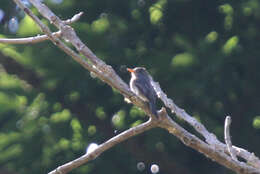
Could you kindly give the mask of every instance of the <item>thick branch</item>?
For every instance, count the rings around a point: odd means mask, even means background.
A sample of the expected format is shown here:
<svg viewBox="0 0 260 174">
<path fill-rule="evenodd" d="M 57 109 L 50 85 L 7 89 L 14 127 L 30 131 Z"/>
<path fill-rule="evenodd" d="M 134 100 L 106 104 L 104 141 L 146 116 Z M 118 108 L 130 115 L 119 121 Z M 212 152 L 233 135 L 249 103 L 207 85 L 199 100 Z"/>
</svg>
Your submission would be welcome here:
<svg viewBox="0 0 260 174">
<path fill-rule="evenodd" d="M 191 134 L 184 129 L 171 119 L 165 112 L 165 115 L 164 115 L 162 120 L 159 124 L 159 126 L 167 130 L 172 134 L 179 138 L 186 145 L 200 152 L 211 159 L 216 161 L 224 166 L 237 172 L 237 173 L 244 174 L 249 174 L 249 173 L 253 174 L 260 173 L 260 171 L 253 167 L 249 166 L 245 163 L 244 163 L 237 161 L 232 160 L 228 155 L 223 152 L 225 151 L 220 151 L 213 146 L 210 145 L 201 140 L 195 136 Z"/>
<path fill-rule="evenodd" d="M 96 57 L 87 46 L 83 44 L 71 27 L 67 25 L 48 9 L 49 8 L 37 0 L 30 0 L 31 3 L 38 9 L 40 13 L 56 26 L 57 26 L 62 33 L 62 37 L 73 44 L 77 50 L 89 59 L 91 63 L 89 63 L 68 47 L 58 38 L 52 35 L 51 31 L 27 8 L 18 0 L 14 0 L 26 13 L 32 17 L 41 28 L 48 36 L 52 42 L 71 56 L 88 70 L 95 73 L 100 79 L 104 81 L 112 87 L 118 90 L 125 97 L 130 99 L 132 103 L 138 106 L 144 110 L 146 114 L 151 115 L 149 108 L 146 105 L 141 99 L 131 92 L 129 88 L 115 72 L 111 66 L 107 65 L 101 60 Z M 164 109 L 159 112 L 160 118 L 159 120 L 155 120 L 156 124 L 153 126 L 159 126 L 167 130 L 179 138 L 187 145 L 201 152 L 206 156 L 231 169 L 239 173 L 260 173 L 260 171 L 253 167 L 249 166 L 245 163 L 232 160 L 225 152 L 227 151 L 226 145 L 220 142 L 217 139 L 214 134 L 208 132 L 204 126 L 195 119 L 189 115 L 182 109 L 175 105 L 172 100 L 168 99 L 159 87 L 159 84 L 155 83 L 154 87 L 156 90 L 158 95 L 168 108 L 169 107 L 179 117 L 183 119 L 193 126 L 197 131 L 203 135 L 207 143 L 206 143 L 188 132 L 178 125 L 169 117 Z M 93 159 L 99 154 L 97 150 L 89 154 L 89 156 L 93 155 Z M 88 161 L 89 160 L 83 161 L 79 158 L 80 163 L 76 163 L 76 167 Z M 71 165 L 75 165 L 75 161 L 71 161 Z M 109 148 L 115 144 L 111 143 L 111 146 L 106 146 Z M 247 152 L 244 149 L 243 152 Z"/>
<path fill-rule="evenodd" d="M 115 72 L 111 66 L 105 64 L 101 59 L 97 58 L 95 54 L 85 45 L 83 43 L 78 37 L 75 32 L 71 27 L 67 25 L 60 19 L 49 10 L 49 8 L 37 0 L 29 0 L 39 11 L 42 15 L 48 19 L 51 23 L 55 25 L 60 29 L 62 33 L 62 37 L 67 41 L 73 44 L 77 50 L 90 60 L 92 64 L 90 64 L 84 59 L 67 46 L 56 37 L 52 35 L 48 27 L 41 22 L 38 17 L 34 15 L 31 11 L 18 0 L 14 0 L 19 6 L 22 9 L 38 24 L 44 33 L 46 33 L 52 42 L 69 55 L 76 61 L 91 72 L 95 73 L 95 75 L 103 81 L 104 81 L 112 87 L 118 90 L 125 97 L 129 99 L 134 104 L 141 108 L 147 113 L 151 116 L 151 113 L 144 101 L 143 101 L 130 90 L 128 86 Z"/>
<path fill-rule="evenodd" d="M 157 96 L 162 100 L 166 107 L 168 107 L 171 111 L 175 113 L 177 117 L 184 120 L 188 123 L 199 133 L 203 136 L 208 144 L 211 145 L 219 151 L 224 151 L 227 153 L 229 153 L 227 146 L 218 140 L 216 136 L 208 131 L 205 127 L 204 125 L 199 122 L 193 117 L 191 116 L 182 109 L 180 108 L 170 99 L 167 96 L 162 90 L 160 87 L 159 83 L 153 81 L 152 85 L 157 93 Z M 237 147 L 233 146 L 233 148 L 236 154 L 247 161 L 247 163 L 248 163 L 258 169 L 260 169 L 260 162 L 259 158 L 254 155 L 254 153 L 251 153 L 244 149 Z"/>
</svg>

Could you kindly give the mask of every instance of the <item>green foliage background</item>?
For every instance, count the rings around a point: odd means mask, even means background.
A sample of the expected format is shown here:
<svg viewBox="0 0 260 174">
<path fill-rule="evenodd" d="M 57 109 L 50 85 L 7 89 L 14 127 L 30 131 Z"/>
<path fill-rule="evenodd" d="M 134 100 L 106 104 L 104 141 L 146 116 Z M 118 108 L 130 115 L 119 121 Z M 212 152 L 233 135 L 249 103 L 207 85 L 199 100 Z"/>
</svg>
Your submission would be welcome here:
<svg viewBox="0 0 260 174">
<path fill-rule="evenodd" d="M 125 81 L 129 82 L 129 74 L 124 71 L 125 67 L 145 66 L 156 80 L 160 82 L 162 88 L 176 103 L 198 119 L 223 142 L 223 131 L 224 119 L 226 115 L 232 115 L 232 139 L 234 144 L 245 148 L 260 156 L 259 130 L 260 126 L 260 104 L 259 83 L 260 47 L 259 40 L 260 4 L 258 0 L 215 1 L 167 0 L 135 0 L 131 1 L 113 0 L 94 1 L 74 0 L 66 0 L 58 5 L 47 1 L 47 5 L 59 16 L 63 19 L 68 19 L 81 10 L 86 14 L 77 22 L 72 25 L 79 36 L 96 55 L 112 66 Z M 88 72 L 48 41 L 32 45 L 12 45 L 0 44 L 0 171 L 14 172 L 23 174 L 32 173 L 46 173 L 60 165 L 76 158 L 85 153 L 86 149 L 90 143 L 101 143 L 130 127 L 141 123 L 148 119 L 141 111 L 131 105 L 125 103 L 123 97 L 101 81 L 92 77 Z M 149 168 L 154 162 L 160 166 L 160 173 L 168 174 L 173 173 L 193 174 L 206 173 L 233 173 L 184 145 L 179 140 L 160 129 L 154 129 L 131 139 L 109 150 L 92 162 L 87 164 L 71 172 L 80 174 L 93 173 L 150 173 Z M 15 35 L 10 34 L 3 23 L 0 29 L 1 37 L 22 37 L 33 36 L 40 33 L 39 28 L 27 17 L 19 17 L 20 27 Z M 6 0 L 1 3 L 1 7 L 6 13 L 6 19 L 18 14 L 14 13 L 15 6 L 11 1 Z M 144 162 L 147 168 L 143 171 L 139 171 L 136 166 L 138 162 Z M 195 131 L 182 121 L 177 119 L 172 117 L 190 131 Z M 48 24 L 55 32 L 55 27 Z M 33 9 L 38 16 L 37 10 Z"/>
</svg>

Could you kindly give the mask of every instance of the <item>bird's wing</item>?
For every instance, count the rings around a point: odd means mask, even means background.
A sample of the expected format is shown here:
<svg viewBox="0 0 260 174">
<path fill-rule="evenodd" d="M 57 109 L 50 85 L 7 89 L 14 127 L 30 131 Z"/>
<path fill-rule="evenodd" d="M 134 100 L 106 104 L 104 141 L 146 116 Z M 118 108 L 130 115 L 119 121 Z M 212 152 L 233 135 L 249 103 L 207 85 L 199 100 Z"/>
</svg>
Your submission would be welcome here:
<svg viewBox="0 0 260 174">
<path fill-rule="evenodd" d="M 155 101 L 156 99 L 156 94 L 152 86 L 149 81 L 142 79 L 138 80 L 137 81 L 136 86 L 145 97 L 150 101 Z"/>
</svg>

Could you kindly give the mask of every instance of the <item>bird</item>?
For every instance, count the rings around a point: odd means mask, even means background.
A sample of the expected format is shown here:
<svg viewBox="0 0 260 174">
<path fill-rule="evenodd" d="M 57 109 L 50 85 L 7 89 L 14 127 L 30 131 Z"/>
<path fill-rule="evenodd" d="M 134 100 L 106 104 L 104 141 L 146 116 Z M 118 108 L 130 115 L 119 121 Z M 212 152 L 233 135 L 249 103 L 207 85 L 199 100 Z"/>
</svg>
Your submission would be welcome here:
<svg viewBox="0 0 260 174">
<path fill-rule="evenodd" d="M 149 107 L 153 115 L 155 115 L 157 118 L 158 116 L 156 108 L 156 100 L 157 96 L 155 91 L 151 83 L 151 80 L 148 73 L 144 67 L 137 67 L 133 69 L 129 68 L 127 68 L 127 72 L 128 70 L 131 74 L 131 76 L 130 83 L 129 83 L 131 91 L 141 98 L 143 100 L 149 104 Z"/>
</svg>

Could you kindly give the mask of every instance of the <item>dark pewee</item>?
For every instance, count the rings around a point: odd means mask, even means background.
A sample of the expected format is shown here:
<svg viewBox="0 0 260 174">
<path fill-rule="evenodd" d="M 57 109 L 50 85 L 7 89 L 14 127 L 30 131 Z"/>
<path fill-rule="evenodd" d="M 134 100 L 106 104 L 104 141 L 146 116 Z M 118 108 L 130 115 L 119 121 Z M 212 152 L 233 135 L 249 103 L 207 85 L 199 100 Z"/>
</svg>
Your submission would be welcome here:
<svg viewBox="0 0 260 174">
<path fill-rule="evenodd" d="M 151 83 L 151 81 L 149 77 L 149 75 L 145 68 L 141 67 L 137 67 L 133 69 L 127 68 L 127 71 L 131 72 L 130 89 L 138 96 L 143 100 L 149 103 L 149 107 L 153 115 L 158 116 L 157 114 L 156 105 L 156 93 Z"/>
</svg>

